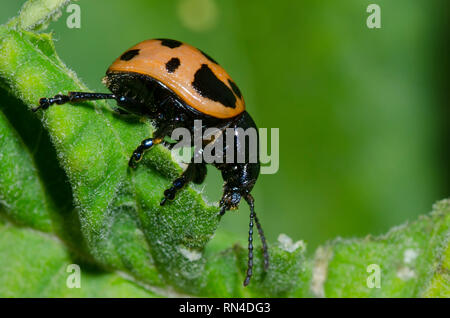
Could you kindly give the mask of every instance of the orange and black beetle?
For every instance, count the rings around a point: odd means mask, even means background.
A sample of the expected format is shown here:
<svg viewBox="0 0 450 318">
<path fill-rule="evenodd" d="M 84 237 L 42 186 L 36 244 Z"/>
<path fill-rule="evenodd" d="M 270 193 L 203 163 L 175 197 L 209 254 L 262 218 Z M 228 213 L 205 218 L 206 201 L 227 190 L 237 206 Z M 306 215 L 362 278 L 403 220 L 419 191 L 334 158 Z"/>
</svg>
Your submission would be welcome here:
<svg viewBox="0 0 450 318">
<path fill-rule="evenodd" d="M 197 48 L 175 40 L 163 39 L 152 39 L 140 43 L 131 48 L 114 61 L 107 71 L 104 82 L 112 94 L 77 92 L 70 92 L 66 95 L 57 94 L 52 98 L 41 98 L 38 106 L 32 110 L 46 109 L 53 104 L 60 105 L 69 102 L 79 102 L 88 100 L 115 99 L 120 113 L 130 113 L 151 118 L 157 128 L 153 137 L 143 140 L 133 153 L 128 163 L 131 167 L 142 158 L 144 151 L 159 143 L 176 128 L 181 127 L 187 128 L 192 132 L 195 120 L 201 119 L 203 128 L 216 127 L 223 133 L 228 127 L 236 130 L 231 138 L 237 139 L 240 133 L 248 128 L 256 128 L 255 123 L 245 109 L 245 102 L 238 87 L 224 69 L 213 59 Z M 237 163 L 233 160 L 227 160 L 224 146 L 222 163 L 212 163 L 221 171 L 224 181 L 224 192 L 220 203 L 222 215 L 228 210 L 237 208 L 242 197 L 247 201 L 250 207 L 250 216 L 248 248 L 248 266 L 244 285 L 248 284 L 252 275 L 253 263 L 253 222 L 255 222 L 262 242 L 264 257 L 264 269 L 268 269 L 269 261 L 266 241 L 260 224 L 254 210 L 254 200 L 250 193 L 258 177 L 260 170 L 259 158 L 252 164 L 245 155 L 245 162 Z M 198 184 L 203 182 L 207 171 L 205 162 L 197 163 L 192 161 L 182 175 L 173 182 L 171 187 L 165 191 L 161 204 L 174 199 L 178 191 L 191 181 Z M 235 152 L 249 150 L 247 142 L 245 149 L 237 149 L 238 141 L 234 140 Z"/>
</svg>

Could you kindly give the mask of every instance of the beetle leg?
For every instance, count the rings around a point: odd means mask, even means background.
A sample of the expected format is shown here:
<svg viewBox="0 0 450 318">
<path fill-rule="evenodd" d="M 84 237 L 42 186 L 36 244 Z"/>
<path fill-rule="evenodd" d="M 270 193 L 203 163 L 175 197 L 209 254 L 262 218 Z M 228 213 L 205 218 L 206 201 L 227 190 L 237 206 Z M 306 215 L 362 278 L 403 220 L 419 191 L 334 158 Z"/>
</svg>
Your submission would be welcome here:
<svg viewBox="0 0 450 318">
<path fill-rule="evenodd" d="M 96 100 L 109 99 L 113 99 L 120 103 L 126 102 L 128 99 L 123 96 L 116 96 L 115 94 L 99 93 L 77 92 L 68 92 L 67 95 L 58 94 L 51 98 L 41 98 L 39 101 L 39 106 L 32 108 L 32 111 L 35 112 L 40 109 L 44 110 L 48 108 L 54 104 L 61 105 L 70 102 L 79 102 Z"/>
<path fill-rule="evenodd" d="M 176 179 L 172 182 L 172 186 L 168 189 L 164 191 L 164 198 L 161 200 L 160 205 L 164 205 L 167 200 L 174 200 L 178 191 L 179 191 L 186 185 L 191 181 L 197 184 L 199 184 L 203 182 L 205 178 L 207 170 L 205 163 L 197 163 L 191 162 L 186 169 L 181 175 L 180 177 Z"/>
<path fill-rule="evenodd" d="M 177 144 L 177 142 L 173 143 L 174 142 L 169 142 L 165 140 L 162 143 L 163 146 L 170 150 L 172 150 Z"/>
<path fill-rule="evenodd" d="M 139 146 L 135 149 L 129 161 L 129 166 L 135 168 L 135 163 L 139 162 L 142 159 L 144 151 L 145 151 L 158 144 L 162 142 L 163 138 L 148 138 L 143 140 Z"/>
<path fill-rule="evenodd" d="M 202 184 L 204 181 L 206 177 L 207 173 L 207 169 L 206 164 L 202 163 L 200 164 L 196 164 L 195 169 L 196 167 L 196 169 L 192 182 L 194 182 L 196 184 Z"/>
<path fill-rule="evenodd" d="M 170 125 L 165 125 L 160 127 L 159 127 L 154 133 L 152 138 L 148 138 L 143 140 L 139 146 L 135 149 L 129 161 L 129 166 L 135 168 L 135 163 L 139 162 L 142 158 L 145 151 L 151 148 L 155 145 L 162 143 L 164 139 L 168 132 L 170 132 L 174 128 Z"/>
</svg>

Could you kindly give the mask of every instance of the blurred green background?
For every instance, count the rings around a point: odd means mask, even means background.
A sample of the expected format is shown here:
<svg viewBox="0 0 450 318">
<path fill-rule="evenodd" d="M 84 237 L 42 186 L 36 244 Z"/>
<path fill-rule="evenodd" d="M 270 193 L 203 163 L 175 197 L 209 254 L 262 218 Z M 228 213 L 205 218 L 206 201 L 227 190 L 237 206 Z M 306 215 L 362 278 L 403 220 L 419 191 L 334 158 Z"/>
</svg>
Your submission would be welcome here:
<svg viewBox="0 0 450 318">
<path fill-rule="evenodd" d="M 81 29 L 69 29 L 65 23 L 70 14 L 65 12 L 59 20 L 51 25 L 59 55 L 94 91 L 107 91 L 100 81 L 110 63 L 128 48 L 145 39 L 167 37 L 187 42 L 200 48 L 219 61 L 239 85 L 246 99 L 247 108 L 259 127 L 280 128 L 280 169 L 275 175 L 261 175 L 254 191 L 257 209 L 269 240 L 274 241 L 279 233 L 286 233 L 295 240 L 302 239 L 308 243 L 310 253 L 317 245 L 337 236 L 351 237 L 385 232 L 391 227 L 429 211 L 434 201 L 450 196 L 449 148 L 450 144 L 448 89 L 448 6 L 445 0 L 424 1 L 420 0 L 373 1 L 351 0 L 336 1 L 264 0 L 99 0 L 80 0 Z M 229 232 L 242 241 L 246 241 L 248 228 L 248 208 L 243 203 L 239 213 L 230 212 L 224 217 L 219 230 Z M 221 177 L 215 169 L 210 167 L 205 192 L 210 201 L 219 201 L 221 194 Z M 366 8 L 371 2 L 381 6 L 381 29 L 368 29 Z M 0 24 L 15 15 L 25 1 L 1 0 Z"/>
</svg>

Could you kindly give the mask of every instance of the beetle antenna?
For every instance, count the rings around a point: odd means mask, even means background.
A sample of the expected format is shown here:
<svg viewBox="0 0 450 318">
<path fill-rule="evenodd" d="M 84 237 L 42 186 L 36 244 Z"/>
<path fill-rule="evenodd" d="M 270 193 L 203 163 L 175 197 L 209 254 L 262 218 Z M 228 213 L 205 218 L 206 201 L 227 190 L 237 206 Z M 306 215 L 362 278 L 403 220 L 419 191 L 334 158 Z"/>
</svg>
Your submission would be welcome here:
<svg viewBox="0 0 450 318">
<path fill-rule="evenodd" d="M 249 284 L 253 271 L 253 222 L 255 221 L 262 244 L 263 251 L 264 257 L 264 270 L 267 270 L 269 266 L 269 258 L 267 242 L 266 241 L 263 230 L 254 210 L 254 199 L 249 193 L 245 198 L 250 208 L 250 220 L 249 227 L 248 250 L 248 261 L 247 272 L 246 277 L 244 282 L 244 286 L 247 286 Z"/>
<path fill-rule="evenodd" d="M 252 274 L 253 266 L 253 225 L 254 213 L 253 204 L 249 203 L 250 207 L 250 220 L 249 227 L 248 248 L 248 261 L 246 277 L 244 281 L 243 285 L 246 286 L 249 284 Z M 251 200 L 247 200 L 248 202 Z"/>
<path fill-rule="evenodd" d="M 261 225 L 258 218 L 257 217 L 255 213 L 254 215 L 255 221 L 258 231 L 261 241 L 262 245 L 264 260 L 264 270 L 267 271 L 269 266 L 269 258 L 268 247 L 264 233 Z"/>
</svg>

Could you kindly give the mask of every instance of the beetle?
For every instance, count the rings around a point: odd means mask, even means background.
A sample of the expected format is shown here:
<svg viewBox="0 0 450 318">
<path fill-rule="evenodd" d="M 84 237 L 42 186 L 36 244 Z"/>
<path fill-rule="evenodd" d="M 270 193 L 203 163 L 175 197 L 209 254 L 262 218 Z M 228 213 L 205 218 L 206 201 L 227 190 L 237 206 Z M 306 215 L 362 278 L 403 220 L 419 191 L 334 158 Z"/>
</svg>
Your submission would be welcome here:
<svg viewBox="0 0 450 318">
<path fill-rule="evenodd" d="M 76 103 L 90 100 L 111 99 L 116 101 L 119 114 L 128 113 L 151 118 L 156 128 L 153 137 L 143 140 L 130 156 L 129 165 L 132 169 L 142 158 L 145 151 L 160 143 L 165 144 L 164 138 L 177 128 L 185 128 L 193 132 L 194 120 L 201 120 L 202 128 L 217 128 L 219 133 L 225 137 L 226 129 L 235 129 L 229 138 L 233 138 L 234 153 L 245 151 L 244 161 L 239 163 L 233 158 L 227 158 L 226 142 L 224 148 L 222 162 L 214 162 L 213 165 L 220 170 L 224 181 L 222 197 L 220 203 L 220 215 L 237 208 L 244 197 L 250 208 L 247 269 L 244 286 L 249 284 L 253 271 L 253 228 L 255 222 L 261 240 L 264 258 L 264 270 L 268 270 L 269 264 L 268 248 L 263 230 L 254 210 L 254 199 L 250 193 L 259 175 L 260 166 L 258 153 L 256 163 L 249 160 L 249 144 L 240 147 L 239 139 L 246 129 L 253 128 L 257 132 L 256 125 L 245 109 L 245 103 L 239 88 L 224 69 L 212 58 L 202 51 L 188 44 L 176 40 L 166 39 L 151 39 L 139 43 L 126 51 L 110 65 L 102 81 L 112 93 L 70 92 L 66 95 L 58 94 L 50 98 L 41 98 L 37 107 L 33 108 L 34 112 L 40 109 L 44 110 L 55 104 Z M 194 157 L 204 151 L 202 146 L 183 172 L 164 193 L 161 205 L 175 199 L 177 192 L 190 182 L 201 184 L 205 179 L 207 170 L 205 161 L 194 161 Z M 210 140 L 203 140 L 203 146 L 216 142 L 217 137 Z"/>
</svg>

